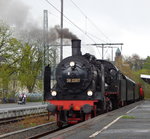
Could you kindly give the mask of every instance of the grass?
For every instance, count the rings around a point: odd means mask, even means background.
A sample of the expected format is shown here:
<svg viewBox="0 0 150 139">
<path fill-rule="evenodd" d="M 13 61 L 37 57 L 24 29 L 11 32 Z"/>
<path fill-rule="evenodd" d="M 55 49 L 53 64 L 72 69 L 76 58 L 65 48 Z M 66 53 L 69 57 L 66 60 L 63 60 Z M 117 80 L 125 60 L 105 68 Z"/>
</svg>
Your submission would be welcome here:
<svg viewBox="0 0 150 139">
<path fill-rule="evenodd" d="M 123 115 L 122 118 L 125 119 L 135 119 L 135 116 Z"/>
<path fill-rule="evenodd" d="M 52 121 L 55 121 L 55 117 L 54 116 L 50 116 L 50 118 L 48 121 L 48 116 L 38 117 L 34 118 L 36 117 L 32 117 L 32 118 L 29 116 L 25 116 L 27 117 L 23 120 L 19 122 L 18 123 L 19 127 L 21 128 L 25 128 L 32 127 L 43 124 L 48 123 Z"/>
</svg>

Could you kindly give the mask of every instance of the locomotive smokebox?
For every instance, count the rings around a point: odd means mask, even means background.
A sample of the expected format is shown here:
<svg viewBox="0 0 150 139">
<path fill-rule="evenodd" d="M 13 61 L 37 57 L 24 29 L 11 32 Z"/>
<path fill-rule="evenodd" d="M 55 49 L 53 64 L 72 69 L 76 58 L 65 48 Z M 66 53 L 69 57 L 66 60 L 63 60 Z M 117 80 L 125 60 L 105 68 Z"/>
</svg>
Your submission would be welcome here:
<svg viewBox="0 0 150 139">
<path fill-rule="evenodd" d="M 81 40 L 77 39 L 73 40 L 72 41 L 72 56 L 75 56 L 82 55 L 81 50 Z"/>
</svg>

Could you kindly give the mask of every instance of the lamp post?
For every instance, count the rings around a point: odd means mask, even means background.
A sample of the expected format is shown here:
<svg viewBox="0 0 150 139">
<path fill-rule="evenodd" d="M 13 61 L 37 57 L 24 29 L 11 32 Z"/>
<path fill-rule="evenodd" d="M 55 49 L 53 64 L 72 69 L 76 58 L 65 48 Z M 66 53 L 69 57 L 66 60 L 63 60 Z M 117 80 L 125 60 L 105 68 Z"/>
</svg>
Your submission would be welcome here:
<svg viewBox="0 0 150 139">
<path fill-rule="evenodd" d="M 63 58 L 63 0 L 61 0 L 61 30 L 60 43 L 60 62 Z"/>
</svg>

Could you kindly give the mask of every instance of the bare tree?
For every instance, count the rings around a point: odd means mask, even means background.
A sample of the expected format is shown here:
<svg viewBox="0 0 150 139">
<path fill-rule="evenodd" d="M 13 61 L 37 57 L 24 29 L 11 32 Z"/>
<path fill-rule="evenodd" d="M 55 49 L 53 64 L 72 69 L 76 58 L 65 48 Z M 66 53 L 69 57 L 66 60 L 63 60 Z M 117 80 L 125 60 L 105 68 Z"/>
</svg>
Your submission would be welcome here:
<svg viewBox="0 0 150 139">
<path fill-rule="evenodd" d="M 127 57 L 126 55 L 125 60 L 128 64 L 129 64 L 131 69 L 136 71 L 142 69 L 144 62 L 145 61 L 141 58 L 140 57 L 140 56 L 136 54 L 132 54 L 134 55 Z"/>
</svg>

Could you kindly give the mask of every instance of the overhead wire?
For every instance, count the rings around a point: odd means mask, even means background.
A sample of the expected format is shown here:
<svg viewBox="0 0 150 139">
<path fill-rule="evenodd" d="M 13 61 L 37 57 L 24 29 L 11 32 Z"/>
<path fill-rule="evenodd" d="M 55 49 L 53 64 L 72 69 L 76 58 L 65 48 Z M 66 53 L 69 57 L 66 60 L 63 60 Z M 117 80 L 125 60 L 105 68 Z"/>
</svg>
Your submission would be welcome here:
<svg viewBox="0 0 150 139">
<path fill-rule="evenodd" d="M 80 10 L 82 9 L 72 0 L 71 1 L 76 8 L 80 11 L 83 16 L 85 16 L 86 20 L 88 20 L 100 33 L 109 41 L 110 41 L 109 37 L 106 36 L 99 28 L 87 15 L 82 11 L 84 10 Z M 107 42 L 101 39 L 96 36 L 89 33 L 87 34 L 89 34 L 97 39 L 102 41 L 105 42 Z M 108 47 L 107 49 L 104 55 L 108 52 Z M 96 47 L 98 50 L 98 51 L 100 50 Z"/>
<path fill-rule="evenodd" d="M 70 20 L 67 16 L 63 14 L 64 18 L 66 19 L 79 30 L 84 34 L 91 40 L 96 44 L 95 40 L 92 38 L 93 37 L 97 39 L 102 41 L 105 42 L 105 41 L 101 39 L 96 36 L 91 34 L 88 32 L 86 32 L 74 23 L 72 23 L 74 22 Z M 50 0 L 45 0 L 48 4 L 52 6 L 57 12 L 61 13 L 61 11 L 56 8 L 51 2 L 48 1 Z M 99 54 L 101 55 L 97 46 L 96 45 L 96 49 L 97 49 Z M 91 35 L 92 37 L 90 37 Z"/>
<path fill-rule="evenodd" d="M 84 10 L 80 10 L 82 9 L 72 0 L 70 0 L 77 9 L 79 9 L 79 11 L 83 14 L 81 15 L 85 16 L 85 18 L 89 20 L 94 27 L 103 35 L 106 39 L 110 41 L 109 37 L 106 36 L 94 22 L 82 11 Z"/>
<path fill-rule="evenodd" d="M 93 35 L 88 32 L 88 34 L 99 40 L 101 40 L 101 39 L 96 36 Z M 48 11 L 48 13 L 55 16 L 56 18 L 57 16 L 51 12 Z M 97 49 L 100 56 L 101 56 L 101 53 L 100 53 L 98 48 L 96 46 L 96 50 Z M 67 21 L 69 20 L 64 19 L 64 20 L 70 24 L 71 23 Z M 65 49 L 69 52 L 71 50 Z M 86 31 L 85 33 L 87 33 Z M 104 40 L 102 40 L 102 41 L 103 41 Z"/>
<path fill-rule="evenodd" d="M 64 18 L 65 18 L 73 25 L 77 28 L 79 29 L 77 30 L 79 30 L 84 34 L 91 40 L 95 43 L 96 43 L 94 39 L 87 34 L 84 33 L 86 32 L 74 23 L 72 23 L 74 22 L 70 20 L 67 16 L 63 14 Z M 48 4 L 52 6 L 54 9 L 60 13 L 61 13 L 61 11 L 57 9 L 54 5 L 47 0 L 45 0 Z"/>
<path fill-rule="evenodd" d="M 86 22 L 86 27 L 87 29 L 87 18 L 89 21 L 89 17 L 86 16 L 88 15 L 85 15 L 83 11 L 71 0 L 71 2 L 76 6 L 74 7 L 78 8 L 81 13 L 85 16 Z M 85 33 L 85 34 L 89 34 L 90 35 L 98 40 L 101 40 L 102 42 L 106 42 L 105 41 L 98 37 L 88 32 L 87 31 L 86 29 Z M 97 51 L 101 57 L 101 54 L 98 47 L 96 46 Z"/>
</svg>

